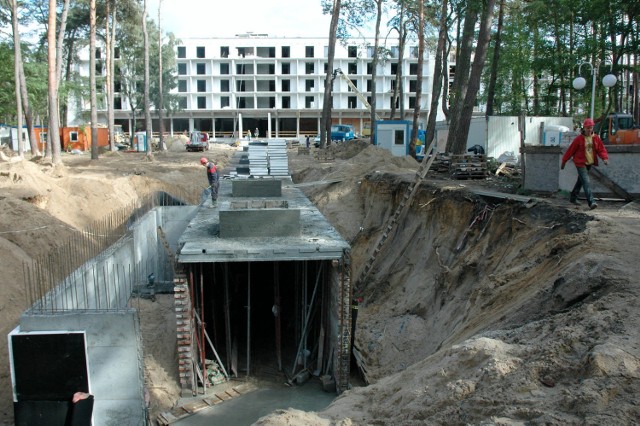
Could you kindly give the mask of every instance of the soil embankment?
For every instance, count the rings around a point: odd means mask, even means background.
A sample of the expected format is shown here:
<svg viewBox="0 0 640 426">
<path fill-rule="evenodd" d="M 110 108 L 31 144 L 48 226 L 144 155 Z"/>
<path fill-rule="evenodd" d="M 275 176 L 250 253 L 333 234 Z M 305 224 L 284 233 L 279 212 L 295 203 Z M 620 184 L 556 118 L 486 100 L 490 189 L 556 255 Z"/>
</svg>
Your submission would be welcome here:
<svg viewBox="0 0 640 426">
<path fill-rule="evenodd" d="M 355 290 L 362 297 L 356 339 L 371 385 L 346 392 L 322 413 L 279 412 L 260 421 L 264 424 L 378 424 L 633 424 L 640 416 L 636 398 L 640 390 L 640 316 L 637 254 L 640 250 L 640 213 L 636 204 L 603 203 L 592 213 L 550 196 L 527 209 L 522 203 L 478 196 L 471 191 L 476 185 L 500 187 L 498 179 L 479 182 L 454 181 L 430 175 L 384 246 L 367 280 Z M 149 161 L 141 154 L 110 154 L 95 162 L 80 156 L 65 156 L 63 168 L 32 161 L 0 164 L 0 272 L 4 289 L 0 295 L 0 333 L 6 335 L 17 323 L 25 301 L 21 263 L 47 253 L 76 234 L 84 226 L 156 189 L 180 193 L 198 192 L 207 184 L 198 154 L 172 150 Z M 387 152 L 364 144 L 352 143 L 334 147 L 335 160 L 323 162 L 290 151 L 290 166 L 296 182 L 314 182 L 303 189 L 352 247 L 353 277 L 357 276 L 415 174 L 417 164 L 412 159 L 391 157 Z M 178 400 L 175 358 L 157 340 L 145 342 L 145 361 L 153 411 L 167 409 Z M 6 338 L 0 350 L 0 423 L 12 424 L 12 409 Z M 141 304 L 142 330 L 154 336 L 172 334 L 172 321 L 163 321 L 152 303 Z M 233 151 L 225 146 L 206 153 L 223 167 Z M 164 312 L 172 311 L 160 303 Z"/>
</svg>

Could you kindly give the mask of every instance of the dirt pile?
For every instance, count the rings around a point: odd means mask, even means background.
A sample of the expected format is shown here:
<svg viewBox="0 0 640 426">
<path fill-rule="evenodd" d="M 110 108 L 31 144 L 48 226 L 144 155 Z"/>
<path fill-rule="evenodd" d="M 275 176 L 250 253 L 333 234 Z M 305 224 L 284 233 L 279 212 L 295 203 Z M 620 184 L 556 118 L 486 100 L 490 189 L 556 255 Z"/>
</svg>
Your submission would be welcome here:
<svg viewBox="0 0 640 426">
<path fill-rule="evenodd" d="M 356 339 L 371 386 L 349 390 L 322 413 L 276 412 L 259 424 L 528 424 L 633 424 L 640 416 L 636 395 L 640 390 L 640 352 L 637 254 L 640 250 L 639 212 L 635 204 L 601 203 L 598 210 L 587 213 L 551 196 L 529 208 L 518 202 L 477 196 L 471 190 L 481 183 L 437 178 L 422 184 L 408 212 L 403 216 L 381 252 L 366 282 L 358 286 L 355 294 L 362 297 Z M 93 162 L 86 156 L 64 156 L 65 166 L 56 168 L 40 162 L 0 163 L 0 267 L 4 290 L 0 296 L 0 331 L 4 336 L 16 325 L 24 300 L 21 262 L 48 252 L 87 224 L 153 190 L 197 195 L 207 182 L 198 160 L 203 154 L 169 150 L 148 161 L 143 154 L 111 154 Z M 336 160 L 319 162 L 311 155 L 290 154 L 290 171 L 313 202 L 351 244 L 355 278 L 415 175 L 418 164 L 412 159 L 391 157 L 387 151 L 355 143 L 330 146 Z M 175 354 L 162 349 L 171 344 L 171 338 L 145 341 L 145 367 L 153 411 L 169 408 L 178 399 Z M 142 329 L 147 335 L 172 336 L 171 299 L 152 303 L 139 302 Z M 6 338 L 0 350 L 0 423 L 13 423 Z M 218 145 L 205 155 L 214 158 L 223 169 L 234 149 Z"/>
</svg>

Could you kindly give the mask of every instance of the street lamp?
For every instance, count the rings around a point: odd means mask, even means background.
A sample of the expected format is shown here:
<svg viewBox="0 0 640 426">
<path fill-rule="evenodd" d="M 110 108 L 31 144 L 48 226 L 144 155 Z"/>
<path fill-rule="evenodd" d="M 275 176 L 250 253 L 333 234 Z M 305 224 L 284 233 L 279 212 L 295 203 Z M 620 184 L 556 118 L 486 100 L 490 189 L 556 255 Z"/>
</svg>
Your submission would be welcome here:
<svg viewBox="0 0 640 426">
<path fill-rule="evenodd" d="M 596 81 L 596 77 L 598 65 L 594 67 L 591 63 L 587 62 L 583 62 L 579 64 L 578 77 L 573 80 L 573 85 L 574 89 L 579 90 L 583 89 L 586 85 L 586 80 L 580 74 L 582 65 L 588 65 L 591 67 L 592 79 L 592 93 L 591 100 L 590 117 L 594 118 L 595 93 Z M 610 88 L 616 84 L 617 80 L 616 76 L 611 73 L 612 64 L 611 63 L 610 73 L 604 76 L 602 80 L 602 84 L 606 87 Z"/>
</svg>

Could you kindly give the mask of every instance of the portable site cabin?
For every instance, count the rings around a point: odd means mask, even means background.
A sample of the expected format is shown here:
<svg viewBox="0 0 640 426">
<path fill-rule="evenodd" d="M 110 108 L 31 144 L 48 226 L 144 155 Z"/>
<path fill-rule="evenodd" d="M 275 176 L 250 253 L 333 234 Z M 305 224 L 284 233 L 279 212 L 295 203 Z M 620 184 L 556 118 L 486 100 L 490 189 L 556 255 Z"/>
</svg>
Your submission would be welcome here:
<svg viewBox="0 0 640 426">
<path fill-rule="evenodd" d="M 410 142 L 412 130 L 412 122 L 407 120 L 382 120 L 375 122 L 375 137 L 374 144 L 390 151 L 395 156 L 404 156 L 409 155 Z M 424 155 L 424 146 L 425 134 L 424 130 L 418 130 L 418 141 L 416 144 L 416 154 L 420 160 Z"/>
<path fill-rule="evenodd" d="M 87 126 L 88 127 L 63 127 L 60 129 L 61 139 L 61 145 L 65 151 L 78 150 L 83 151 L 87 151 L 91 149 L 92 139 L 91 132 L 91 128 Z M 107 128 L 98 128 L 98 147 L 105 147 L 109 145 L 108 130 Z"/>
</svg>

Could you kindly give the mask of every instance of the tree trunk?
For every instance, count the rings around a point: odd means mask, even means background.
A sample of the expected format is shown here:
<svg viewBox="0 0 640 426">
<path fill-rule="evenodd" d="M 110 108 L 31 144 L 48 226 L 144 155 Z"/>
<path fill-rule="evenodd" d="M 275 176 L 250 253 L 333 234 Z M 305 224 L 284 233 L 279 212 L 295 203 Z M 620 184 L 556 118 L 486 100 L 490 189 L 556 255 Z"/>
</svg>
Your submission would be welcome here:
<svg viewBox="0 0 640 426">
<path fill-rule="evenodd" d="M 399 91 L 402 74 L 402 63 L 404 55 L 404 50 L 406 43 L 406 34 L 404 22 L 404 18 L 405 6 L 404 2 L 400 2 L 400 10 L 398 30 L 399 46 L 399 57 L 397 62 L 398 70 L 395 80 L 395 85 L 392 96 L 390 116 L 389 119 L 392 120 L 395 118 L 399 96 Z M 404 118 L 401 113 L 400 119 Z M 373 125 L 371 127 L 373 130 Z"/>
<path fill-rule="evenodd" d="M 418 51 L 416 90 L 415 102 L 413 118 L 413 123 L 409 148 L 409 155 L 415 158 L 416 154 L 415 149 L 415 145 L 418 133 L 418 124 L 421 110 L 422 79 L 423 75 L 424 53 L 425 44 L 424 35 L 424 4 L 421 0 L 419 10 L 418 36 L 419 44 Z"/>
<path fill-rule="evenodd" d="M 107 118 L 107 123 L 110 152 L 115 152 L 117 149 L 115 144 L 114 123 L 114 77 L 113 73 L 114 69 L 113 63 L 114 46 L 113 44 L 114 40 L 112 33 L 115 34 L 115 26 L 110 25 L 111 11 L 111 0 L 106 0 L 105 27 L 105 34 L 106 50 L 105 54 L 106 60 L 106 79 L 105 84 L 106 88 Z M 115 14 L 116 9 L 114 4 L 113 16 Z"/>
<path fill-rule="evenodd" d="M 494 115 L 494 105 L 495 91 L 500 53 L 501 43 L 501 39 L 503 24 L 504 8 L 505 0 L 500 0 L 499 13 L 497 28 L 495 38 L 493 57 L 491 67 L 491 71 L 489 84 L 487 92 L 487 99 L 486 116 L 488 117 Z"/>
<path fill-rule="evenodd" d="M 57 19 L 56 0 L 49 0 L 48 21 L 48 92 L 49 122 L 48 135 L 51 145 L 51 157 L 53 164 L 57 165 L 62 163 L 60 142 L 59 127 L 58 102 L 58 83 L 56 69 L 56 33 Z"/>
<path fill-rule="evenodd" d="M 144 41 L 144 106 L 145 116 L 146 138 L 146 150 L 148 158 L 152 156 L 151 142 L 152 134 L 152 125 L 150 109 L 150 70 L 149 47 L 149 39 L 147 25 L 147 0 L 143 0 L 143 4 L 142 25 Z"/>
<path fill-rule="evenodd" d="M 372 61 L 371 92 L 371 99 L 370 105 L 371 107 L 370 114 L 371 130 L 370 141 L 373 145 L 375 139 L 374 124 L 376 120 L 376 108 L 377 86 L 376 82 L 377 76 L 377 68 L 379 53 L 380 28 L 382 15 L 382 4 L 383 0 L 376 0 L 377 11 L 376 12 L 375 38 L 374 45 L 374 53 Z"/>
<path fill-rule="evenodd" d="M 443 0 L 441 8 L 440 26 L 438 40 L 434 62 L 434 67 L 432 93 L 430 109 L 425 136 L 425 151 L 433 140 L 435 133 L 435 129 L 439 100 L 442 87 L 443 74 L 447 73 L 446 65 L 446 61 L 442 61 L 445 54 L 445 48 L 447 33 L 447 14 L 448 0 Z M 430 153 L 425 152 L 425 157 Z"/>
<path fill-rule="evenodd" d="M 446 147 L 446 152 L 452 152 L 454 148 L 456 138 L 458 134 L 458 126 L 460 125 L 462 108 L 466 94 L 469 81 L 469 74 L 472 52 L 472 48 L 475 32 L 475 27 L 478 17 L 478 7 L 479 0 L 472 0 L 467 3 L 467 9 L 465 13 L 464 24 L 462 33 L 462 37 L 459 44 L 460 48 L 457 58 L 456 63 L 455 79 L 453 83 L 453 89 L 450 95 L 452 99 L 450 111 L 450 121 Z"/>
<path fill-rule="evenodd" d="M 21 47 L 18 24 L 18 10 L 16 0 L 12 0 L 12 19 L 14 42 L 14 75 L 16 104 L 16 118 L 18 146 L 18 154 L 20 158 L 24 158 L 24 141 L 22 137 L 22 120 L 23 116 L 21 86 L 20 69 L 22 65 L 21 52 Z"/>
<path fill-rule="evenodd" d="M 96 62 L 95 58 L 96 54 L 96 0 L 90 0 L 90 90 L 91 124 L 91 159 L 96 160 L 99 158 L 98 145 L 97 116 L 97 105 L 96 82 Z"/>
<path fill-rule="evenodd" d="M 482 71 L 484 67 L 490 39 L 491 24 L 494 10 L 495 0 L 487 0 L 480 25 L 477 46 L 475 52 L 474 59 L 466 95 L 463 101 L 456 134 L 454 134 L 454 143 L 451 151 L 455 154 L 463 154 L 466 150 L 466 145 L 474 106 L 476 102 L 477 94 L 480 86 Z M 448 146 L 452 135 L 449 133 Z"/>
<path fill-rule="evenodd" d="M 335 47 L 337 35 L 337 29 L 341 5 L 341 0 L 333 0 L 333 8 L 330 26 L 327 66 L 327 72 L 325 78 L 325 82 L 323 100 L 323 107 L 321 119 L 320 138 L 320 147 L 323 148 L 327 146 L 327 137 L 330 138 L 332 102 L 333 70 L 333 66 L 335 54 Z"/>
<path fill-rule="evenodd" d="M 158 9 L 158 18 L 159 40 L 159 51 L 158 55 L 159 67 L 159 81 L 158 85 L 159 91 L 159 103 L 158 107 L 159 125 L 159 150 L 163 152 L 165 148 L 164 145 L 164 110 L 163 87 L 163 67 L 162 44 L 162 35 L 161 16 L 162 0 L 159 0 Z M 214 125 L 216 123 L 211 123 Z"/>
</svg>

